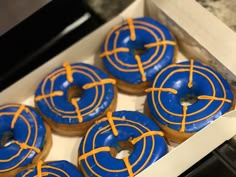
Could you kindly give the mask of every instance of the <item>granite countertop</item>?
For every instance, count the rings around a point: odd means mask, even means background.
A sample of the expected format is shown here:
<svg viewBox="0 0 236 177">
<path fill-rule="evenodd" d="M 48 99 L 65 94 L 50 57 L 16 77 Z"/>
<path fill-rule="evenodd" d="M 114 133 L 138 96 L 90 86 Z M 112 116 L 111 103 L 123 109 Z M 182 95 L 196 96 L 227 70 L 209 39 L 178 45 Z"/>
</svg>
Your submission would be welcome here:
<svg viewBox="0 0 236 177">
<path fill-rule="evenodd" d="M 198 2 L 222 21 L 233 30 L 236 32 L 236 10 L 235 12 L 236 6 L 236 0 L 195 0 Z M 131 3 L 134 1 L 132 0 L 87 0 L 88 4 L 93 8 L 95 12 L 97 12 L 100 16 L 106 20 L 109 20 L 115 16 L 125 8 Z"/>
<path fill-rule="evenodd" d="M 233 30 L 236 32 L 236 10 L 235 12 L 236 6 L 236 1 L 234 0 L 197 0 L 200 4 L 211 12 L 216 16 L 228 26 Z"/>
</svg>

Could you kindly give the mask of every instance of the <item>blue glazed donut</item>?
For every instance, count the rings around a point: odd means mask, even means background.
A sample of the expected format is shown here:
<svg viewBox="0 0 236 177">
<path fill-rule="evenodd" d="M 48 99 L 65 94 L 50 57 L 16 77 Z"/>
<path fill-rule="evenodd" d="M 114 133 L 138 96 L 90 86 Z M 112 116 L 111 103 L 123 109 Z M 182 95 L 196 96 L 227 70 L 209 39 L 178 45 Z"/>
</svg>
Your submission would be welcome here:
<svg viewBox="0 0 236 177">
<path fill-rule="evenodd" d="M 232 108 L 233 98 L 233 94 L 230 86 L 226 80 L 221 75 L 211 68 L 193 60 L 170 65 L 163 69 L 155 78 L 151 86 L 151 88 L 146 90 L 148 92 L 147 99 L 149 110 L 151 114 L 158 122 L 160 124 L 173 130 L 184 133 L 194 133 L 200 130 Z M 196 97 L 196 102 L 191 105 L 182 105 L 181 100 L 187 97 Z"/>
<path fill-rule="evenodd" d="M 118 111 L 112 113 L 108 112 L 107 116 L 101 119 L 88 130 L 79 147 L 79 155 L 78 162 L 85 176 L 95 177 L 132 176 L 137 174 L 159 159 L 167 153 L 167 145 L 162 132 L 158 126 L 152 120 L 141 113 L 132 111 Z M 111 152 L 118 152 L 127 148 L 128 147 L 121 144 L 129 143 L 133 146 L 133 150 L 130 155 L 119 159 Z"/>
<path fill-rule="evenodd" d="M 166 66 L 174 62 L 177 46 L 176 42 L 173 36 L 170 32 L 168 28 L 155 20 L 147 17 L 140 18 L 128 19 L 122 23 L 116 26 L 108 33 L 103 45 L 102 46 L 100 56 L 102 59 L 105 69 L 113 76 L 117 79 L 123 81 L 128 84 L 140 84 L 144 82 L 151 81 L 160 70 Z M 140 54 L 136 54 L 136 50 L 144 50 L 144 52 Z"/>
<path fill-rule="evenodd" d="M 41 161 L 40 160 L 36 167 L 27 169 L 27 170 L 22 171 L 15 176 L 18 177 L 36 177 L 34 176 L 41 177 L 55 177 L 53 176 L 62 177 L 83 177 L 83 176 L 80 171 L 76 168 L 76 166 L 67 161 L 63 160 L 60 161 L 44 162 L 44 163 Z"/>
<path fill-rule="evenodd" d="M 116 106 L 116 100 L 117 94 L 114 79 L 110 79 L 106 73 L 92 65 L 81 63 L 76 63 L 70 64 L 66 62 L 63 65 L 57 68 L 50 73 L 42 80 L 37 89 L 35 95 L 35 103 L 36 107 L 43 116 L 45 120 L 52 128 L 56 132 L 65 135 L 82 135 L 91 124 L 98 118 L 108 111 L 114 110 Z M 82 94 L 80 98 L 76 96 L 80 93 L 82 89 Z"/>
<path fill-rule="evenodd" d="M 23 168 L 29 165 L 36 163 L 36 159 L 39 160 L 45 157 L 51 146 L 51 135 L 47 128 L 46 128 L 42 118 L 34 108 L 26 105 L 20 104 L 8 104 L 0 106 L 0 143 L 1 141 L 0 150 L 0 176 L 10 176 L 15 174 L 18 170 Z"/>
</svg>

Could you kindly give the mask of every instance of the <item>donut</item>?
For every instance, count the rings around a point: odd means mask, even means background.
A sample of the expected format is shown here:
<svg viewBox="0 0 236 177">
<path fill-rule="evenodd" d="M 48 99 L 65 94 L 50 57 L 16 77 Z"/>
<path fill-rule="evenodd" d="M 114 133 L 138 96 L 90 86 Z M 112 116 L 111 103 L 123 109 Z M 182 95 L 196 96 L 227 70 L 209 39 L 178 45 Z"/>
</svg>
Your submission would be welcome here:
<svg viewBox="0 0 236 177">
<path fill-rule="evenodd" d="M 181 143 L 222 115 L 231 109 L 234 104 L 234 96 L 229 83 L 223 77 L 223 76 L 211 67 L 198 62 L 191 59 L 190 61 L 182 62 L 170 65 L 166 67 L 158 73 L 152 83 L 150 88 L 146 90 L 147 94 L 147 102 L 144 113 L 154 119 L 165 133 L 165 135 L 169 140 L 177 143 Z M 185 104 L 180 103 L 186 99 L 191 99 L 195 102 Z"/>
<path fill-rule="evenodd" d="M 110 30 L 105 39 L 100 50 L 100 57 L 102 60 L 104 69 L 109 75 L 117 80 L 117 85 L 119 90 L 126 93 L 133 94 L 145 94 L 145 89 L 148 88 L 150 82 L 160 70 L 171 63 L 175 62 L 175 58 L 177 54 L 177 43 L 174 37 L 166 26 L 151 18 L 147 17 L 140 18 L 129 18 L 122 23 L 115 26 Z"/>
<path fill-rule="evenodd" d="M 89 129 L 79 145 L 78 156 L 78 165 L 80 166 L 81 170 L 85 177 L 111 177 L 115 176 L 119 177 L 128 176 L 133 177 L 166 154 L 168 150 L 166 141 L 163 133 L 154 121 L 153 121 L 148 117 L 143 114 L 136 111 L 119 111 L 115 112 L 108 112 L 106 117 L 103 118 L 98 121 Z M 124 150 L 131 152 L 129 155 L 124 156 Z M 120 152 L 123 153 L 123 157 L 116 157 Z"/>
<path fill-rule="evenodd" d="M 51 148 L 52 142 L 51 132 L 49 127 L 44 123 L 42 118 L 36 110 L 32 107 L 27 105 L 21 104 L 9 104 L 0 105 L 0 169 L 0 176 L 12 177 L 21 170 L 22 170 L 36 163 L 40 160 L 46 158 Z"/>
<path fill-rule="evenodd" d="M 48 176 L 49 177 L 53 176 L 58 177 L 83 177 L 82 173 L 78 170 L 76 166 L 69 162 L 65 160 L 61 160 L 59 161 L 53 161 L 47 162 L 39 161 L 36 166 L 33 167 L 20 172 L 15 176 L 18 177 L 36 177 L 34 176 L 40 177 L 44 177 Z"/>
<path fill-rule="evenodd" d="M 67 136 L 82 136 L 93 123 L 96 120 L 108 111 L 112 111 L 116 108 L 117 90 L 115 85 L 116 81 L 108 77 L 108 75 L 100 69 L 88 64 L 82 63 L 72 63 L 64 62 L 63 65 L 55 69 L 43 78 L 39 84 L 35 93 L 35 106 L 44 119 L 51 128 L 54 133 Z"/>
</svg>

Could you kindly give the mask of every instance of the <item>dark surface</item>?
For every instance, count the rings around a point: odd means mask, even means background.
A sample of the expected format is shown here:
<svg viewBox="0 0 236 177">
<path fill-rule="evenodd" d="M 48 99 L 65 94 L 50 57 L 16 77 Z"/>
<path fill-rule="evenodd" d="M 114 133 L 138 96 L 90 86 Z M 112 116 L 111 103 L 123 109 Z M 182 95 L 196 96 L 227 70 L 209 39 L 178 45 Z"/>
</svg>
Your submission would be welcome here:
<svg viewBox="0 0 236 177">
<path fill-rule="evenodd" d="M 67 1 L 61 0 L 57 0 L 51 2 L 42 8 L 6 33 L 0 37 L 0 56 L 2 63 L 0 66 L 0 90 L 2 90 L 19 79 L 63 50 L 89 33 L 105 22 L 100 17 L 95 14 L 93 10 L 82 1 L 74 0 Z M 88 12 L 91 14 L 91 18 L 80 26 L 66 35 L 61 33 L 64 29 L 82 16 Z"/>
</svg>

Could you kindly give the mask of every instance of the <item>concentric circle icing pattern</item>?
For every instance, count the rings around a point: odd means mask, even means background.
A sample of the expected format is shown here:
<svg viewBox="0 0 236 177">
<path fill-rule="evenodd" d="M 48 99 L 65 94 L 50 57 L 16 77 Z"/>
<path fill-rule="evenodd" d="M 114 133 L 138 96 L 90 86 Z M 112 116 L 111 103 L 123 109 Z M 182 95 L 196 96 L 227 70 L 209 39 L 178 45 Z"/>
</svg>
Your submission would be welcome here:
<svg viewBox="0 0 236 177">
<path fill-rule="evenodd" d="M 37 108 L 47 117 L 52 119 L 55 122 L 65 124 L 76 124 L 89 121 L 96 117 L 100 116 L 110 105 L 113 99 L 115 94 L 114 87 L 115 81 L 109 78 L 107 74 L 102 71 L 94 66 L 88 64 L 80 63 L 76 63 L 70 64 L 65 62 L 61 67 L 57 68 L 49 74 L 42 80 L 37 89 L 35 95 L 35 100 Z M 83 91 L 81 98 L 73 98 L 69 99 L 68 93 L 71 87 L 75 87 Z"/>
<path fill-rule="evenodd" d="M 167 150 L 167 145 L 163 133 L 157 125 L 149 118 L 142 114 L 138 112 L 128 111 L 118 111 L 113 113 L 109 112 L 106 117 L 103 118 L 95 124 L 88 130 L 79 147 L 79 156 L 78 160 L 81 167 L 88 177 L 89 176 L 99 177 L 106 176 L 133 176 L 137 174 L 159 159 L 166 154 Z M 121 159 L 116 158 L 111 155 L 112 150 L 116 150 L 118 152 L 120 148 L 120 142 L 129 142 L 133 144 L 133 150 L 129 156 Z"/>
<path fill-rule="evenodd" d="M 0 143 L 1 141 L 0 150 L 0 174 L 6 172 L 16 169 L 16 168 L 25 166 L 31 163 L 34 159 L 38 153 L 40 153 L 43 148 L 45 141 L 46 131 L 44 123 L 41 117 L 35 110 L 35 109 L 29 106 L 17 104 L 8 104 L 0 106 Z"/>
<path fill-rule="evenodd" d="M 161 124 L 178 131 L 183 132 L 196 132 L 204 127 L 225 113 L 231 108 L 233 100 L 233 94 L 227 81 L 218 73 L 211 68 L 193 60 L 188 61 L 190 62 L 184 62 L 170 65 L 159 72 L 152 83 L 152 87 L 146 90 L 148 93 L 147 97 L 149 109 L 151 113 Z M 191 105 L 181 105 L 181 100 L 189 96 L 197 97 L 197 101 Z"/>
<path fill-rule="evenodd" d="M 16 177 L 36 177 L 34 176 L 41 177 L 46 176 L 51 177 L 49 176 L 56 177 L 83 177 L 83 175 L 81 173 L 74 165 L 67 161 L 64 160 L 60 161 L 55 161 L 42 163 L 44 162 L 41 161 L 40 160 L 35 168 L 31 168 L 27 170 L 25 170 L 17 174 Z"/>
<path fill-rule="evenodd" d="M 104 65 L 108 72 L 112 74 L 115 77 L 128 83 L 134 84 L 138 84 L 143 82 L 152 80 L 156 74 L 158 72 L 164 67 L 172 63 L 174 58 L 176 44 L 175 40 L 168 29 L 163 25 L 156 21 L 152 19 L 147 17 L 139 18 L 132 19 L 130 18 L 124 22 L 114 27 L 108 34 L 102 47 L 100 57 L 102 58 Z M 136 51 L 140 51 L 145 51 L 137 54 Z"/>
</svg>

